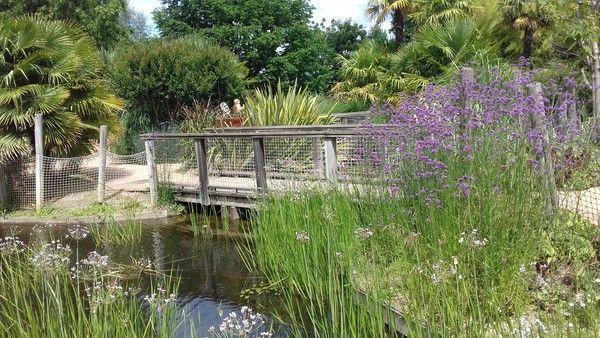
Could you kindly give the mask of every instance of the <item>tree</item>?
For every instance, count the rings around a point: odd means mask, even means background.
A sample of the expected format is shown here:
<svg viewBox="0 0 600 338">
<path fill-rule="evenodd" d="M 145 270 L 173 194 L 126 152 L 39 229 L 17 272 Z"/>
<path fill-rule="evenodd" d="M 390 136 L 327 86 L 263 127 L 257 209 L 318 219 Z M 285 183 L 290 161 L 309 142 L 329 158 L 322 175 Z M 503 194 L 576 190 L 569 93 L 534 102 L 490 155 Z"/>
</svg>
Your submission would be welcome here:
<svg viewBox="0 0 600 338">
<path fill-rule="evenodd" d="M 325 27 L 322 22 L 322 28 L 324 31 L 328 43 L 336 53 L 348 57 L 350 54 L 358 49 L 360 44 L 367 36 L 367 32 L 362 24 L 355 23 L 349 19 L 344 21 L 334 20 L 331 21 L 329 26 Z"/>
<path fill-rule="evenodd" d="M 368 16 L 378 24 L 379 24 L 386 20 L 388 16 L 392 16 L 392 26 L 391 31 L 395 38 L 396 46 L 402 45 L 405 41 L 405 26 L 406 12 L 412 8 L 412 0 L 369 0 L 367 11 Z"/>
<path fill-rule="evenodd" d="M 128 39 L 131 33 L 129 28 L 124 24 L 123 19 L 127 14 L 127 0 L 121 0 L 11 0 L 2 0 L 0 3 L 0 12 L 6 12 L 8 17 L 13 16 L 27 14 L 35 14 L 42 15 L 50 19 L 74 22 L 78 23 L 96 42 L 98 46 L 107 49 L 114 47 L 119 42 Z"/>
<path fill-rule="evenodd" d="M 162 37 L 181 37 L 192 33 L 196 33 L 232 50 L 250 68 L 250 73 L 258 84 L 275 83 L 279 77 L 285 83 L 294 83 L 297 77 L 299 86 L 307 87 L 313 91 L 324 91 L 329 85 L 334 52 L 328 46 L 322 32 L 309 24 L 312 14 L 312 8 L 306 0 L 242 0 L 238 1 L 206 0 L 162 0 L 162 7 L 153 13 Z"/>
<path fill-rule="evenodd" d="M 119 133 L 120 125 L 116 112 L 122 108 L 123 104 L 111 91 L 107 82 L 99 76 L 102 66 L 92 39 L 73 24 L 50 20 L 37 16 L 23 16 L 15 18 L 2 20 L 0 24 L 0 47 L 2 51 L 0 55 L 0 160 L 4 161 L 26 155 L 32 151 L 34 114 L 44 114 L 44 154 L 69 156 L 89 153 L 98 137 L 98 127 L 103 124 L 108 125 L 111 133 Z"/>
<path fill-rule="evenodd" d="M 505 0 L 502 9 L 504 21 L 516 29 L 523 31 L 523 42 L 522 57 L 529 59 L 533 53 L 534 37 L 534 33 L 539 29 L 551 25 L 554 20 L 554 15 L 553 10 L 548 0 Z"/>
<path fill-rule="evenodd" d="M 198 103 L 208 104 L 210 102 L 217 104 L 222 101 L 230 102 L 235 98 L 243 97 L 245 90 L 245 80 L 248 70 L 232 53 L 224 48 L 213 45 L 197 37 L 188 37 L 174 40 L 161 39 L 143 40 L 133 44 L 119 48 L 110 58 L 109 71 L 113 85 L 119 95 L 127 100 L 127 106 L 122 115 L 126 130 L 122 151 L 132 150 L 133 138 L 137 138 L 137 132 L 155 129 L 162 124 L 170 125 L 176 121 L 183 108 L 192 106 Z"/>
</svg>

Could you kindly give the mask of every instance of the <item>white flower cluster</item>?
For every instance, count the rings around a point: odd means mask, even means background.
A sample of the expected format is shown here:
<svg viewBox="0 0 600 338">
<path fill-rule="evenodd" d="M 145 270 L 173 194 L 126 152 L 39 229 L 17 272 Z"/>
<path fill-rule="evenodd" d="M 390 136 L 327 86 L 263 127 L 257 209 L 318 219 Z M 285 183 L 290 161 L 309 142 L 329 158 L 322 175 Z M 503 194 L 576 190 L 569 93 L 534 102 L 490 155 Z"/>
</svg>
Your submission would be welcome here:
<svg viewBox="0 0 600 338">
<path fill-rule="evenodd" d="M 50 232 L 56 227 L 56 225 L 52 223 L 46 223 L 48 224 L 36 225 L 32 228 L 33 233 L 38 235 L 41 234 L 45 233 Z"/>
<path fill-rule="evenodd" d="M 144 296 L 144 301 L 148 302 L 151 308 L 157 310 L 155 311 L 161 312 L 163 309 L 165 307 L 172 303 L 174 304 L 177 298 L 174 293 L 167 295 L 166 290 L 159 286 L 158 286 L 155 292 L 150 295 Z"/>
<path fill-rule="evenodd" d="M 434 285 L 438 285 L 445 281 L 451 277 L 456 275 L 458 271 L 458 258 L 454 255 L 450 264 L 445 263 L 444 261 L 440 260 L 432 264 L 432 270 L 431 279 Z M 459 280 L 463 278 L 462 274 L 457 276 Z"/>
<path fill-rule="evenodd" d="M 93 285 L 84 289 L 89 306 L 92 313 L 96 313 L 99 308 L 104 305 L 108 305 L 125 296 L 135 296 L 139 292 L 139 288 L 128 287 L 127 290 L 115 282 L 109 284 L 105 284 L 100 281 L 94 281 Z"/>
<path fill-rule="evenodd" d="M 20 253 L 24 251 L 25 246 L 23 241 L 22 241 L 17 237 L 12 236 L 8 236 L 3 238 L 0 237 L 0 254 L 11 254 Z"/>
<path fill-rule="evenodd" d="M 361 239 L 367 239 L 373 236 L 373 231 L 369 228 L 358 228 L 354 231 L 354 235 Z"/>
<path fill-rule="evenodd" d="M 32 265 L 40 270 L 49 272 L 53 271 L 57 271 L 67 267 L 70 261 L 71 250 L 69 245 L 64 245 L 59 241 L 53 240 L 44 244 L 38 253 L 31 258 Z"/>
<path fill-rule="evenodd" d="M 100 255 L 97 251 L 93 251 L 89 253 L 88 252 L 88 256 L 80 261 L 75 263 L 75 266 L 70 269 L 73 274 L 73 279 L 77 276 L 88 275 L 95 275 L 107 269 L 109 264 L 109 257 L 104 255 Z"/>
<path fill-rule="evenodd" d="M 477 229 L 472 229 L 471 233 L 467 234 L 464 232 L 461 233 L 458 242 L 461 244 L 465 244 L 472 247 L 476 248 L 480 248 L 486 245 L 488 241 L 488 239 L 484 237 L 482 237 Z"/>
<path fill-rule="evenodd" d="M 222 317 L 222 322 L 219 326 L 218 330 L 213 326 L 209 327 L 209 332 L 215 337 L 228 337 L 233 336 L 246 338 L 254 334 L 254 336 L 267 337 L 271 337 L 272 333 L 266 331 L 258 332 L 264 323 L 264 318 L 260 313 L 256 313 L 250 308 L 246 306 L 243 306 L 240 311 L 240 315 L 234 311 L 230 313 L 224 318 L 222 312 L 218 314 Z"/>
<path fill-rule="evenodd" d="M 69 238 L 74 239 L 78 241 L 79 240 L 85 239 L 89 234 L 89 230 L 85 227 L 83 227 L 77 224 L 67 229 L 67 233 L 64 238 Z"/>
<path fill-rule="evenodd" d="M 298 231 L 300 232 L 296 232 L 296 240 L 297 240 L 303 243 L 307 242 L 310 240 L 310 236 L 304 231 Z"/>
</svg>

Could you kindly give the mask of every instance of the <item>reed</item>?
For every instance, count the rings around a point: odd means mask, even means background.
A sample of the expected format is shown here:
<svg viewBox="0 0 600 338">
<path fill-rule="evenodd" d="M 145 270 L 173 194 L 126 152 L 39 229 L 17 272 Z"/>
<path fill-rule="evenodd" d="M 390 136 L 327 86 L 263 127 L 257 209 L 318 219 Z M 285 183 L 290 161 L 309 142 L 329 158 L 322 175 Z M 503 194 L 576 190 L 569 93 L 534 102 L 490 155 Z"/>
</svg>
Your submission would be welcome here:
<svg viewBox="0 0 600 338">
<path fill-rule="evenodd" d="M 90 227 L 90 231 L 94 240 L 98 244 L 129 244 L 138 243 L 142 237 L 142 226 L 141 222 L 131 221 L 124 222 L 110 221 L 103 224 L 97 224 Z"/>
</svg>

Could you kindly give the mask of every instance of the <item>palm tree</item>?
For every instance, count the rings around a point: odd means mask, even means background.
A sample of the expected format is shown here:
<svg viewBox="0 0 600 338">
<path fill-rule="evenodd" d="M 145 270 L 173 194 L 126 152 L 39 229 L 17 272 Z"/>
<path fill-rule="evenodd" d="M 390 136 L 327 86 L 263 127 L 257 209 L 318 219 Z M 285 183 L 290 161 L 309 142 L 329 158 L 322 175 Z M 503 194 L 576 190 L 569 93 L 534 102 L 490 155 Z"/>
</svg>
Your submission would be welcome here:
<svg viewBox="0 0 600 338">
<path fill-rule="evenodd" d="M 534 33 L 539 29 L 551 25 L 554 20 L 553 10 L 548 0 L 505 0 L 502 9 L 504 21 L 518 30 L 522 30 L 524 34 L 523 41 L 522 57 L 529 59 L 533 53 Z"/>
<path fill-rule="evenodd" d="M 123 102 L 113 94 L 107 82 L 100 77 L 102 64 L 92 39 L 74 25 L 58 21 L 53 21 L 37 16 L 24 16 L 15 18 L 7 18 L 0 22 L 0 111 L 0 162 L 21 157 L 32 152 L 34 116 L 39 113 L 44 116 L 44 132 L 45 154 L 53 156 L 67 156 L 83 154 L 90 152 L 98 135 L 98 126 L 104 124 L 109 125 L 109 131 L 113 133 L 119 131 L 120 125 L 117 113 L 123 106 Z"/>
<path fill-rule="evenodd" d="M 367 11 L 368 16 L 378 24 L 386 20 L 388 16 L 392 15 L 392 26 L 391 30 L 394 35 L 396 46 L 400 46 L 404 43 L 405 27 L 405 19 L 406 13 L 411 7 L 411 0 L 369 0 Z"/>
<path fill-rule="evenodd" d="M 443 23 L 453 19 L 464 18 L 468 17 L 474 12 L 473 0 L 417 0 L 415 5 L 416 11 L 410 15 L 419 25 L 430 24 Z"/>
</svg>

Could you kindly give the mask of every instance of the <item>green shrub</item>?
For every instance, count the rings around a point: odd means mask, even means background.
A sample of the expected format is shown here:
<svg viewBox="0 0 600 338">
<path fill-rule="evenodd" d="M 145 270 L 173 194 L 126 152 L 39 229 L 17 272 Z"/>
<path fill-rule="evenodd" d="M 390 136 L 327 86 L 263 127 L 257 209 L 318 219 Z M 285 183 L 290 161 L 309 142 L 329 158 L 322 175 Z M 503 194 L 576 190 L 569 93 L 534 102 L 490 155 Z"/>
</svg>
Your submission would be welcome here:
<svg viewBox="0 0 600 338">
<path fill-rule="evenodd" d="M 301 88 L 296 85 L 290 87 L 287 91 L 283 89 L 281 83 L 278 83 L 277 87 L 274 91 L 270 87 L 265 89 L 257 89 L 246 97 L 246 108 L 244 112 L 250 125 L 255 126 L 299 125 L 311 125 L 326 124 L 332 121 L 332 107 L 327 111 L 321 111 L 319 97 L 311 94 L 305 89 Z"/>
<path fill-rule="evenodd" d="M 122 116 L 127 130 L 125 142 L 129 147 L 139 131 L 155 129 L 162 124 L 169 125 L 176 121 L 183 108 L 193 106 L 199 101 L 210 101 L 214 102 L 229 101 L 245 93 L 245 79 L 249 70 L 231 53 L 226 49 L 192 38 L 174 40 L 155 40 L 139 42 L 118 51 L 110 71 L 113 84 L 119 95 L 127 100 L 126 111 Z"/>
</svg>

